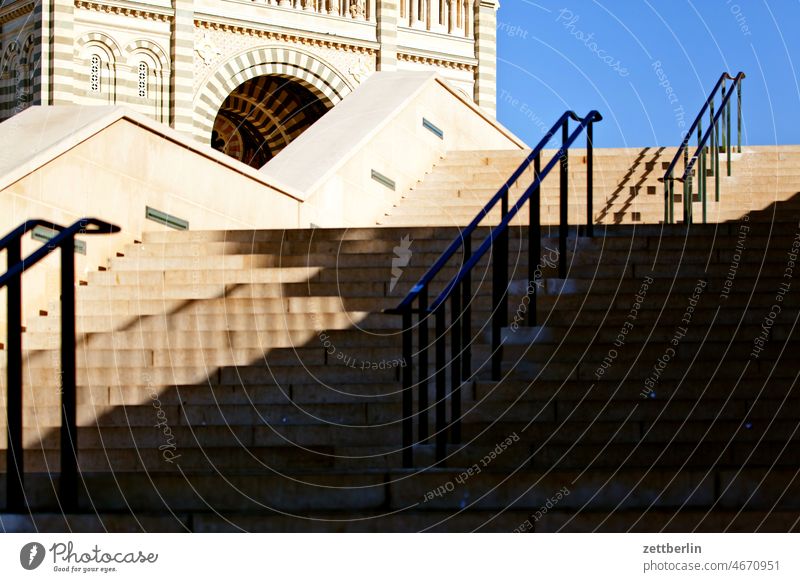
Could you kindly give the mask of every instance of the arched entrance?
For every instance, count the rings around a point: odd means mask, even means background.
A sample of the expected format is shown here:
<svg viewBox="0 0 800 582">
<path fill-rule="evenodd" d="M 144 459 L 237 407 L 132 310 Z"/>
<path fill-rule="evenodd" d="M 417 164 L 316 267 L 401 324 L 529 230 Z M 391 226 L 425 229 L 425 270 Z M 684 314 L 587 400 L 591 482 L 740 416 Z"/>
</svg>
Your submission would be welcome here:
<svg viewBox="0 0 800 582">
<path fill-rule="evenodd" d="M 202 143 L 211 144 L 215 140 L 219 150 L 229 147 L 235 150 L 236 144 L 222 146 L 227 122 L 219 120 L 222 116 L 235 127 L 239 122 L 230 120 L 230 115 L 220 116 L 220 111 L 228 109 L 222 105 L 230 96 L 253 89 L 253 85 L 246 85 L 250 81 L 265 77 L 271 78 L 275 82 L 287 92 L 294 91 L 294 95 L 305 103 L 308 95 L 295 88 L 297 86 L 308 91 L 329 110 L 353 90 L 353 86 L 342 73 L 318 56 L 308 52 L 283 46 L 265 46 L 246 51 L 230 58 L 216 67 L 203 82 L 195 95 L 193 107 L 193 120 L 195 137 Z M 242 131 L 254 136 L 257 129 L 241 124 Z M 215 136 L 215 125 L 220 122 Z M 252 165 L 256 165 L 259 160 L 254 160 Z M 271 94 L 268 87 L 265 94 Z M 234 142 L 237 136 L 231 135 Z M 271 156 L 278 153 L 270 151 Z"/>
<path fill-rule="evenodd" d="M 298 81 L 277 75 L 262 75 L 246 81 L 237 87 L 223 102 L 214 121 L 212 137 L 212 147 L 253 167 L 260 168 L 327 112 L 328 105 Z"/>
</svg>

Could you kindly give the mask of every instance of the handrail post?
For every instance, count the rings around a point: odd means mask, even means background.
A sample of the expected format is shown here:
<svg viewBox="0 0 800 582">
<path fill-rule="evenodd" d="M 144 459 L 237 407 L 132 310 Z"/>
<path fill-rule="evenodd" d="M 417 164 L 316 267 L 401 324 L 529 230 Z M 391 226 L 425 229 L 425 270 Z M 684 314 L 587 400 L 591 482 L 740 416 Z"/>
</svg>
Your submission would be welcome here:
<svg viewBox="0 0 800 582">
<path fill-rule="evenodd" d="M 708 122 L 713 129 L 714 143 L 719 147 L 719 124 L 714 122 L 714 108 L 715 110 L 714 100 L 712 99 L 708 117 Z"/>
<path fill-rule="evenodd" d="M 715 104 L 713 100 L 710 105 L 710 123 L 712 128 L 712 144 L 711 148 L 712 152 L 712 158 L 711 163 L 713 168 L 715 179 L 715 200 L 719 202 L 719 165 L 720 143 L 720 128 L 718 123 L 715 123 Z"/>
<path fill-rule="evenodd" d="M 674 177 L 670 175 L 669 184 L 669 197 L 670 203 L 669 212 L 670 210 L 669 219 L 669 223 L 674 225 Z"/>
<path fill-rule="evenodd" d="M 725 113 L 723 112 L 722 126 L 721 128 L 722 134 L 722 138 L 721 143 L 727 151 L 729 144 L 729 137 L 727 133 L 724 121 L 724 117 Z M 726 93 L 726 88 L 727 82 L 725 78 L 723 78 L 721 88 L 721 99 L 724 101 Z"/>
<path fill-rule="evenodd" d="M 446 456 L 447 437 L 446 416 L 446 373 L 447 369 L 445 315 L 446 303 L 442 303 L 434 311 L 436 336 L 435 343 L 436 361 L 435 384 L 435 455 L 436 463 L 440 463 Z"/>
<path fill-rule="evenodd" d="M 742 153 L 742 79 L 739 79 L 737 86 L 737 102 L 738 106 L 737 121 L 737 131 L 738 153 Z"/>
<path fill-rule="evenodd" d="M 683 207 L 684 223 L 691 223 L 691 209 L 692 203 L 690 199 L 691 197 L 691 174 L 686 175 L 689 165 L 689 156 L 688 149 L 691 137 L 692 136 L 687 134 L 684 144 L 684 176 L 685 176 L 683 184 Z"/>
<path fill-rule="evenodd" d="M 429 422 L 429 415 L 428 382 L 430 373 L 428 352 L 429 334 L 428 291 L 427 285 L 422 288 L 419 297 L 419 314 L 418 321 L 419 325 L 418 336 L 419 343 L 418 347 L 419 357 L 418 382 L 418 442 L 422 444 L 427 442 L 429 434 L 428 426 Z M 406 364 L 410 367 L 410 360 Z"/>
<path fill-rule="evenodd" d="M 569 137 L 568 126 L 568 120 L 565 120 L 562 129 L 562 154 L 560 162 L 560 209 L 559 242 L 559 279 L 565 279 L 567 274 L 566 252 L 567 246 L 568 224 L 568 153 L 566 145 Z"/>
<path fill-rule="evenodd" d="M 587 212 L 587 229 L 586 231 L 587 237 L 591 238 L 594 236 L 593 221 L 593 123 L 591 120 L 587 125 Z"/>
<path fill-rule="evenodd" d="M 697 129 L 698 135 L 698 148 L 700 151 L 699 157 L 695 165 L 698 179 L 698 196 L 702 205 L 704 203 L 706 183 L 704 171 L 704 153 L 705 149 L 702 145 L 702 118 L 698 123 Z"/>
<path fill-rule="evenodd" d="M 669 207 L 670 203 L 670 188 L 671 176 L 664 180 L 664 224 L 671 224 L 670 217 L 670 211 Z"/>
<path fill-rule="evenodd" d="M 60 251 L 61 257 L 61 339 L 62 409 L 60 438 L 61 456 L 60 497 L 63 511 L 76 511 L 78 504 L 78 481 L 77 434 L 76 418 L 77 414 L 76 349 L 75 275 L 74 236 L 63 241 Z"/>
<path fill-rule="evenodd" d="M 683 195 L 684 201 L 684 224 L 691 224 L 692 218 L 692 180 L 691 176 L 687 176 L 684 181 Z"/>
<path fill-rule="evenodd" d="M 461 417 L 461 353 L 462 349 L 461 320 L 463 316 L 461 301 L 461 289 L 457 287 L 451 296 L 451 356 L 450 371 L 451 379 L 450 398 L 451 410 L 450 439 L 452 444 L 459 444 L 461 437 L 460 423 Z"/>
<path fill-rule="evenodd" d="M 402 312 L 402 353 L 405 364 L 402 370 L 402 463 L 404 468 L 411 468 L 413 464 L 413 429 L 412 366 L 411 367 L 413 335 L 411 307 Z"/>
<path fill-rule="evenodd" d="M 529 293 L 529 307 L 527 317 L 529 326 L 537 326 L 537 285 L 536 276 L 541 256 L 541 220 L 540 216 L 541 210 L 541 185 L 539 184 L 534 190 L 529 201 L 528 253 L 528 288 L 526 292 Z M 540 153 L 537 154 L 534 160 L 534 182 L 539 179 L 541 171 L 541 162 Z"/>
<path fill-rule="evenodd" d="M 508 287 L 508 260 L 509 230 L 505 229 L 503 233 L 496 239 L 493 250 L 493 265 L 492 269 L 493 281 L 492 294 L 493 298 L 492 307 L 492 360 L 491 367 L 492 379 L 499 380 L 502 372 L 502 329 L 507 325 L 508 313 L 507 301 Z M 507 187 L 502 198 L 501 206 L 502 220 L 508 215 L 508 191 Z"/>
<path fill-rule="evenodd" d="M 688 151 L 689 142 L 691 136 L 687 134 L 682 145 L 684 156 L 683 154 L 684 162 L 684 175 L 689 164 Z"/>
<path fill-rule="evenodd" d="M 7 495 L 6 512 L 24 513 L 25 505 L 24 482 L 23 410 L 22 353 L 22 300 L 20 275 L 7 285 L 7 340 L 8 344 L 7 359 L 7 427 L 8 435 L 7 458 Z M 21 262 L 21 239 L 15 239 L 7 246 L 7 264 L 9 268 Z"/>
<path fill-rule="evenodd" d="M 461 324 L 463 353 L 462 358 L 462 381 L 467 381 L 471 376 L 472 363 L 471 358 L 472 331 L 471 324 L 471 311 L 472 291 L 471 272 L 468 272 L 465 276 L 461 286 L 462 296 L 462 306 L 463 316 Z M 472 254 L 472 248 L 471 235 L 468 234 L 463 242 L 464 246 L 464 256 L 469 258 Z"/>
<path fill-rule="evenodd" d="M 719 124 L 714 123 L 715 111 L 714 104 L 712 101 L 710 112 L 710 121 L 712 129 L 711 134 L 711 163 L 715 180 L 715 201 L 719 203 L 720 197 L 720 187 L 719 164 Z"/>
<path fill-rule="evenodd" d="M 726 148 L 727 160 L 727 175 L 730 177 L 732 174 L 732 162 L 731 151 L 732 147 L 731 124 L 731 103 L 730 99 L 728 99 L 725 111 L 725 121 L 727 129 L 728 141 L 728 147 Z M 731 91 L 733 91 L 733 86 L 731 86 Z"/>
<path fill-rule="evenodd" d="M 702 183 L 702 191 L 700 192 L 702 207 L 702 216 L 703 224 L 707 224 L 707 169 L 706 165 L 707 159 L 706 149 L 702 148 L 700 160 L 701 166 L 700 170 Z"/>
</svg>

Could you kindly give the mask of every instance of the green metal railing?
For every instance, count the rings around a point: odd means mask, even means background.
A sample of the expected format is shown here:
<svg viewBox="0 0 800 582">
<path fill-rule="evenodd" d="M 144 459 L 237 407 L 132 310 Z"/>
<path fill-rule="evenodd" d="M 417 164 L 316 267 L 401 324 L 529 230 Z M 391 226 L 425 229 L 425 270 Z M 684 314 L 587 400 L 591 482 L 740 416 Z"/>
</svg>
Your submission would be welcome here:
<svg viewBox="0 0 800 582">
<path fill-rule="evenodd" d="M 732 97 L 735 91 L 737 98 L 737 149 L 740 154 L 742 150 L 742 82 L 746 75 L 741 71 L 734 77 L 723 73 L 694 121 L 666 172 L 661 180 L 664 184 L 665 209 L 664 222 L 670 224 L 674 223 L 675 180 L 683 182 L 683 221 L 690 225 L 693 220 L 693 173 L 696 167 L 698 196 L 702 206 L 702 222 L 707 223 L 708 179 L 709 161 L 715 180 L 714 191 L 715 201 L 720 202 L 720 155 L 724 152 L 727 158 L 727 175 L 731 177 L 732 167 L 732 142 L 731 117 Z M 689 142 L 696 132 L 697 138 L 697 148 L 694 154 L 689 158 Z M 676 176 L 676 169 L 681 158 L 684 164 L 682 175 Z M 707 111 L 709 115 L 709 124 L 704 133 L 703 129 L 703 120 Z M 716 102 L 718 94 L 721 100 L 717 109 Z M 728 81 L 732 81 L 730 88 L 726 87 Z"/>
</svg>

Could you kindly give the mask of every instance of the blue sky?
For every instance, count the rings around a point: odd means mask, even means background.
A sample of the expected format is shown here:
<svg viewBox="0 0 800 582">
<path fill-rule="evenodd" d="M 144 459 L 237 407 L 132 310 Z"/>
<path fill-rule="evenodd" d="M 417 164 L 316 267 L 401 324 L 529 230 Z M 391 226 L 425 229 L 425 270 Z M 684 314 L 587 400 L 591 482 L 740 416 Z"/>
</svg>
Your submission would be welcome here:
<svg viewBox="0 0 800 582">
<path fill-rule="evenodd" d="M 800 144 L 800 8 L 800 0 L 502 0 L 498 15 L 498 119 L 533 146 L 566 108 L 582 114 L 591 109 L 598 109 L 606 119 L 596 127 L 595 142 L 602 147 L 673 145 L 680 141 L 682 124 L 689 127 L 722 71 L 747 73 L 743 88 L 744 142 L 751 144 Z"/>
</svg>

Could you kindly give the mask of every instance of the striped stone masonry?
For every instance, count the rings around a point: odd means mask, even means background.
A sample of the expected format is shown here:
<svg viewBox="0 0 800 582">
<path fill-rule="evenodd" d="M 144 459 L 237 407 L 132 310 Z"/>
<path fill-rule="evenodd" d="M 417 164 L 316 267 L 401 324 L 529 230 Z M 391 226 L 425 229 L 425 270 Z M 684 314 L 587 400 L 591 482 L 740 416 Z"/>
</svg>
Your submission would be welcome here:
<svg viewBox="0 0 800 582">
<path fill-rule="evenodd" d="M 38 64 L 39 73 L 38 78 L 38 104 L 46 104 L 50 103 L 51 86 L 49 80 L 49 75 L 51 58 L 51 54 L 47 40 L 52 21 L 51 8 L 52 0 L 41 0 L 36 3 L 34 14 L 38 14 L 37 24 L 35 32 L 36 47 L 37 55 L 36 60 Z"/>
<path fill-rule="evenodd" d="M 497 23 L 496 12 L 499 6 L 496 0 L 480 0 L 476 10 L 475 35 L 476 58 L 480 61 L 476 72 L 475 87 L 475 102 L 493 115 L 496 113 L 496 81 L 497 55 L 496 44 L 497 38 L 496 27 Z"/>
<path fill-rule="evenodd" d="M 42 33 L 44 26 L 42 8 L 43 2 L 35 2 L 34 9 L 31 18 L 31 22 L 33 26 L 31 37 L 32 49 L 30 66 L 32 67 L 31 74 L 31 87 L 32 105 L 39 105 L 43 103 L 42 84 L 42 71 L 45 70 L 42 65 L 44 51 L 42 51 Z"/>
<path fill-rule="evenodd" d="M 392 71 L 397 69 L 397 30 L 399 11 L 398 0 L 378 0 L 378 6 L 377 35 L 380 48 L 378 55 L 377 69 L 381 71 Z"/>
<path fill-rule="evenodd" d="M 50 0 L 50 23 L 49 31 L 51 58 L 49 73 L 50 97 L 49 103 L 53 105 L 73 104 L 74 86 L 74 65 L 73 61 L 74 45 L 74 0 Z"/>
<path fill-rule="evenodd" d="M 170 125 L 177 130 L 191 135 L 194 128 L 192 109 L 194 66 L 194 0 L 173 0 L 174 16 L 171 43 L 171 57 L 172 65 L 171 78 Z"/>
</svg>

